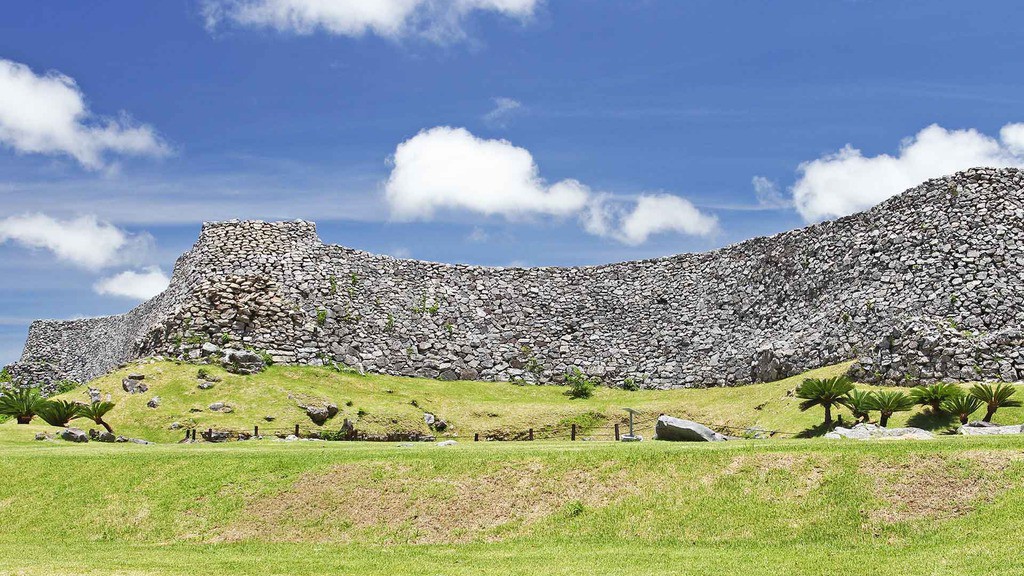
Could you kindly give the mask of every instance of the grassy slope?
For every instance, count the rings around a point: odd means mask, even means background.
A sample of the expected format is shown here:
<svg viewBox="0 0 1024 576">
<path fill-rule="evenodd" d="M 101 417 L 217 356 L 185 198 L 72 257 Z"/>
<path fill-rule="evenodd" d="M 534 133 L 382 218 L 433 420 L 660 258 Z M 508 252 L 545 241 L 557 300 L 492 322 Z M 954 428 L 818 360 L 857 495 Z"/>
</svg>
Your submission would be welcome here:
<svg viewBox="0 0 1024 576">
<path fill-rule="evenodd" d="M 138 446 L 0 441 L 0 574 L 283 574 L 417 574 L 862 574 L 1010 574 L 1019 570 L 1019 521 L 1024 502 L 1021 439 L 948 437 L 928 442 L 831 442 L 823 440 L 741 441 L 714 445 L 579 443 L 461 443 L 453 448 L 355 443 L 252 443 Z"/>
<path fill-rule="evenodd" d="M 167 429 L 171 423 L 194 424 L 201 429 L 220 428 L 247 430 L 258 424 L 263 431 L 291 429 L 297 422 L 306 430 L 314 427 L 297 404 L 299 399 L 334 401 L 342 413 L 327 426 L 336 430 L 346 416 L 356 422 L 357 428 L 368 432 L 405 431 L 429 432 L 422 419 L 424 410 L 441 416 L 452 426 L 448 433 L 464 437 L 495 430 L 517 431 L 548 426 L 557 428 L 559 437 L 568 437 L 568 422 L 579 422 L 583 435 L 609 440 L 613 421 L 626 421 L 622 408 L 627 406 L 643 411 L 641 433 L 650 438 L 653 433 L 653 416 L 663 413 L 690 418 L 713 426 L 756 427 L 798 433 L 817 425 L 823 417 L 820 408 L 802 413 L 790 392 L 804 377 L 840 375 L 847 365 L 823 368 L 778 382 L 731 388 L 631 392 L 600 387 L 591 399 L 573 401 L 564 395 L 564 388 L 549 386 L 517 386 L 509 383 L 453 382 L 372 375 L 362 376 L 340 373 L 322 368 L 277 366 L 257 376 L 235 376 L 213 367 L 207 369 L 224 380 L 208 391 L 197 389 L 196 366 L 161 362 L 130 366 L 94 381 L 92 385 L 111 395 L 118 405 L 108 419 L 118 433 L 163 442 L 178 441 L 184 434 Z M 890 426 L 908 424 L 940 430 L 952 424 L 947 420 L 934 420 L 919 409 L 893 417 Z M 144 372 L 150 392 L 130 396 L 122 391 L 120 382 L 130 372 Z M 0 436 L 30 437 L 35 431 L 52 429 L 41 425 L 21 427 L 9 422 L 0 425 Z M 1016 424 L 1024 420 L 1024 409 L 1007 409 L 999 411 L 995 420 Z M 207 407 L 214 402 L 225 402 L 234 408 L 232 413 L 210 412 Z M 71 399 L 86 400 L 84 387 L 66 394 Z M 162 403 L 156 410 L 145 406 L 152 396 L 160 396 Z M 276 418 L 272 424 L 263 420 L 267 414 Z M 76 425 L 88 427 L 88 422 L 78 421 Z"/>
</svg>

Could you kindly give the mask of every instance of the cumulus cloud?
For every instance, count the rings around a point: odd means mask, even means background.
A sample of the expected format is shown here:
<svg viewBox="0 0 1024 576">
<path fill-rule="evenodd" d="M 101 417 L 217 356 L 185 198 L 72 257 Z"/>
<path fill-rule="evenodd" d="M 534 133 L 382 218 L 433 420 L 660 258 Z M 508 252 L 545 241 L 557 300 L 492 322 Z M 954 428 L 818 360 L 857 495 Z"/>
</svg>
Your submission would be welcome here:
<svg viewBox="0 0 1024 576">
<path fill-rule="evenodd" d="M 668 194 L 646 194 L 634 199 L 617 199 L 606 193 L 597 193 L 573 178 L 550 184 L 541 178 L 538 167 L 529 151 L 504 140 L 480 139 L 463 128 L 437 127 L 422 132 L 398 145 L 392 161 L 393 168 L 385 187 L 385 197 L 393 217 L 402 220 L 429 220 L 441 211 L 463 211 L 515 220 L 534 216 L 577 217 L 587 233 L 614 239 L 632 245 L 643 243 L 653 234 L 669 232 L 700 236 L 712 234 L 717 229 L 717 219 L 703 213 L 687 200 Z"/>
<path fill-rule="evenodd" d="M 72 157 L 87 169 L 98 170 L 108 166 L 105 156 L 109 154 L 140 156 L 162 156 L 169 153 L 169 149 L 150 126 L 136 124 L 125 115 L 115 119 L 95 117 L 87 108 L 84 97 L 74 80 L 55 71 L 37 75 L 28 66 L 8 60 L 0 59 L 0 143 L 20 153 L 63 154 Z"/>
<path fill-rule="evenodd" d="M 48 250 L 59 259 L 89 270 L 95 270 L 121 264 L 140 261 L 152 248 L 152 238 L 146 234 L 132 235 L 111 224 L 99 221 L 95 216 L 82 216 L 68 220 L 59 220 L 44 214 L 35 213 L 13 216 L 0 220 L 0 243 L 11 241 L 28 248 Z"/>
<path fill-rule="evenodd" d="M 251 28 L 269 28 L 282 32 L 305 35 L 321 31 L 331 34 L 357 37 L 370 33 L 393 39 L 409 36 L 420 36 L 438 42 L 447 42 L 464 38 L 464 20 L 474 12 L 491 12 L 521 20 L 529 19 L 542 0 L 208 0 L 203 4 L 208 29 L 213 29 L 225 21 Z"/>
<path fill-rule="evenodd" d="M 385 196 L 393 216 L 401 220 L 430 219 L 438 210 L 455 209 L 513 218 L 536 214 L 567 216 L 580 211 L 588 202 L 589 188 L 574 180 L 564 180 L 550 185 L 540 178 L 538 168 L 529 152 L 504 140 L 490 140 L 478 138 L 465 129 L 442 126 L 423 131 L 398 146 L 393 158 L 393 168 L 385 187 Z"/>
<path fill-rule="evenodd" d="M 784 195 L 775 182 L 763 176 L 756 176 L 752 178 L 752 182 L 759 207 L 769 209 L 784 208 L 793 205 Z"/>
<path fill-rule="evenodd" d="M 505 97 L 499 97 L 494 99 L 494 103 L 495 107 L 483 117 L 484 121 L 489 125 L 497 127 L 506 127 L 510 119 L 522 106 L 520 102 L 514 99 Z"/>
<path fill-rule="evenodd" d="M 799 177 L 792 190 L 795 206 L 806 221 L 814 221 L 847 215 L 868 208 L 926 180 L 973 167 L 1024 167 L 1024 124 L 1008 124 L 1001 129 L 999 140 L 973 129 L 949 130 L 937 125 L 930 125 L 901 143 L 897 155 L 864 156 L 862 152 L 848 144 L 838 152 L 801 164 L 798 169 Z"/>
<path fill-rule="evenodd" d="M 159 294 L 168 286 L 170 279 L 159 267 L 153 266 L 146 268 L 139 272 L 135 271 L 125 271 L 112 276 L 101 279 L 92 287 L 97 294 L 128 298 L 141 301 L 147 300 Z"/>
<path fill-rule="evenodd" d="M 650 235 L 659 233 L 672 232 L 696 236 L 709 236 L 717 230 L 717 218 L 703 213 L 687 200 L 671 194 L 640 195 L 634 208 L 622 218 L 616 237 L 625 243 L 632 245 L 638 245 L 644 243 Z"/>
</svg>

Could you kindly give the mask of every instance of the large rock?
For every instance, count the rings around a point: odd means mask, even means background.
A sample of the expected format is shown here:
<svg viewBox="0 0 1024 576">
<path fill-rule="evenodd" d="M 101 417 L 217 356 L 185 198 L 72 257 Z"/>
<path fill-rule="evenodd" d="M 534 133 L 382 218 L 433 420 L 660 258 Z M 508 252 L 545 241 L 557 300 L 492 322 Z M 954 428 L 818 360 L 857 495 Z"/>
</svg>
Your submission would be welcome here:
<svg viewBox="0 0 1024 576">
<path fill-rule="evenodd" d="M 981 426 L 969 426 L 961 426 L 958 430 L 958 434 L 969 436 L 1007 435 L 1015 435 L 1024 433 L 1024 426 L 1020 425 L 999 426 L 997 425 L 981 427 Z"/>
<path fill-rule="evenodd" d="M 223 368 L 228 371 L 236 374 L 249 375 L 259 373 L 265 369 L 265 364 L 263 358 L 258 354 L 249 350 L 242 350 L 233 349 L 224 351 L 224 356 L 221 363 Z"/>
<path fill-rule="evenodd" d="M 116 439 L 115 435 L 107 431 L 98 431 L 94 429 L 89 429 L 89 438 L 94 441 L 106 443 L 114 443 Z"/>
<path fill-rule="evenodd" d="M 89 441 L 87 434 L 83 430 L 75 428 L 65 428 L 60 434 L 61 438 L 66 441 L 78 443 L 85 443 Z"/>
<path fill-rule="evenodd" d="M 912 439 L 923 440 L 935 438 L 932 433 L 923 429 L 910 427 L 898 428 L 887 428 L 868 423 L 860 423 L 851 428 L 837 427 L 832 431 L 826 434 L 824 438 L 835 439 L 846 438 L 862 440 L 879 439 Z"/>
<path fill-rule="evenodd" d="M 313 405 L 311 406 L 306 406 L 305 409 L 308 417 L 316 424 L 321 427 L 325 422 L 333 416 L 328 406 Z M 337 414 L 337 408 L 335 407 L 334 413 Z"/>
<path fill-rule="evenodd" d="M 696 422 L 663 415 L 657 419 L 655 430 L 657 440 L 708 442 L 723 441 L 728 440 L 725 436 L 716 432 L 705 426 Z"/>
<path fill-rule="evenodd" d="M 130 394 L 140 394 L 148 391 L 148 385 L 142 382 L 141 380 L 133 378 L 127 378 L 122 381 L 122 387 L 124 391 Z"/>
</svg>

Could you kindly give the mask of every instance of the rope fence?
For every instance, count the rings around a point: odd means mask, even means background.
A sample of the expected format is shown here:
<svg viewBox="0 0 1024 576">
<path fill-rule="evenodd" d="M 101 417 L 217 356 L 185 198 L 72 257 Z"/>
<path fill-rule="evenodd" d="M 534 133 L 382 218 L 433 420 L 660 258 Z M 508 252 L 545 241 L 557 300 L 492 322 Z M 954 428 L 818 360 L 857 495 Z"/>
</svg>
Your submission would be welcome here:
<svg viewBox="0 0 1024 576">
<path fill-rule="evenodd" d="M 283 439 L 291 437 L 302 439 L 317 439 L 337 441 L 372 441 L 389 442 L 451 440 L 474 441 L 552 441 L 556 440 L 581 441 L 620 441 L 629 431 L 628 418 L 621 421 L 589 426 L 572 423 L 556 425 L 546 425 L 524 429 L 493 429 L 473 431 L 437 431 L 429 433 L 415 431 L 372 434 L 358 430 L 348 423 L 337 429 L 296 424 L 287 427 L 254 425 L 252 429 L 244 430 L 217 428 L 200 429 L 195 427 L 186 427 L 182 443 L 203 441 L 210 442 L 242 441 L 269 437 Z M 740 427 L 717 423 L 703 423 L 709 428 L 726 436 L 756 439 L 799 436 L 801 432 L 765 429 L 758 427 Z M 636 411 L 633 416 L 633 427 L 635 432 L 653 435 L 659 414 Z"/>
</svg>

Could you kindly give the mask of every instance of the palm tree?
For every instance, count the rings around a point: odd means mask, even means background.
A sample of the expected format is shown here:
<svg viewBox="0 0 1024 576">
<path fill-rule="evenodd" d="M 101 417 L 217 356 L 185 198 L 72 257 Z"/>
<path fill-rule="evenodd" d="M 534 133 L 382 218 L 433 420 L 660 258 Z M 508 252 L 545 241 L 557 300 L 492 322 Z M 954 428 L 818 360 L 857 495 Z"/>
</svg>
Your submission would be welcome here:
<svg viewBox="0 0 1024 576">
<path fill-rule="evenodd" d="M 958 385 L 951 383 L 936 383 L 931 385 L 915 387 L 911 390 L 910 395 L 913 401 L 917 404 L 928 406 L 933 414 L 938 414 L 942 409 L 943 402 L 957 396 L 963 396 L 964 392 Z"/>
<path fill-rule="evenodd" d="M 813 378 L 807 379 L 796 389 L 796 396 L 805 400 L 799 406 L 802 412 L 819 405 L 825 409 L 825 427 L 832 425 L 831 409 L 833 405 L 841 404 L 845 395 L 853 389 L 853 384 L 844 376 L 830 378 Z"/>
<path fill-rule="evenodd" d="M 861 423 L 867 422 L 870 414 L 873 392 L 856 389 L 854 389 L 847 393 L 845 397 L 840 400 L 840 403 L 850 409 L 854 417 Z"/>
<path fill-rule="evenodd" d="M 14 389 L 4 391 L 0 397 L 0 415 L 12 416 L 16 418 L 18 424 L 29 424 L 37 413 L 42 400 L 37 389 L 31 388 L 12 388 Z"/>
<path fill-rule="evenodd" d="M 941 408 L 950 414 L 958 417 L 961 424 L 967 424 L 970 415 L 979 409 L 984 404 L 981 400 L 972 395 L 962 394 L 964 395 L 955 396 L 944 401 Z"/>
<path fill-rule="evenodd" d="M 1020 401 L 1011 399 L 1010 398 L 1016 391 L 1012 386 L 1001 383 L 994 385 L 990 384 L 975 384 L 971 389 L 969 394 L 978 399 L 987 406 L 987 411 L 983 421 L 990 422 L 997 409 L 1001 407 L 1018 407 L 1022 405 Z"/>
<path fill-rule="evenodd" d="M 104 401 L 102 402 L 98 401 L 91 404 L 81 405 L 79 411 L 80 417 L 93 421 L 98 425 L 103 426 L 107 432 L 114 434 L 110 425 L 104 421 L 103 417 L 115 407 L 114 402 Z"/>
<path fill-rule="evenodd" d="M 44 400 L 40 404 L 37 410 L 38 415 L 45 421 L 53 426 L 60 427 L 66 427 L 70 421 L 80 417 L 82 404 L 65 400 Z"/>
<path fill-rule="evenodd" d="M 869 405 L 872 409 L 880 412 L 879 426 L 886 427 L 889 418 L 896 412 L 910 410 L 915 404 L 914 400 L 902 392 L 896 391 L 879 391 L 874 394 Z"/>
</svg>

